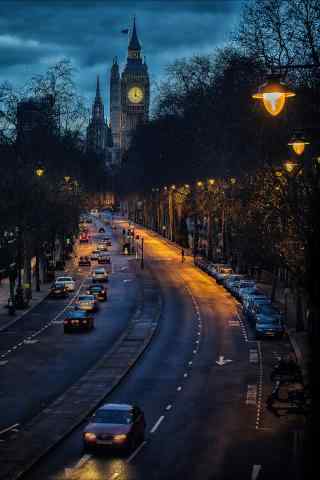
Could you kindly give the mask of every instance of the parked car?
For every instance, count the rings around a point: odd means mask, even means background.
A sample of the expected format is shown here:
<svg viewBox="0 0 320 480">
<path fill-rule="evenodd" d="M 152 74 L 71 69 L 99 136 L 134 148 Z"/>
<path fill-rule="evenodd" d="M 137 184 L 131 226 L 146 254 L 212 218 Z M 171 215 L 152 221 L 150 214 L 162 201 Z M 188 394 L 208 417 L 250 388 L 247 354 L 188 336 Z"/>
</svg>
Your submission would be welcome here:
<svg viewBox="0 0 320 480">
<path fill-rule="evenodd" d="M 256 286 L 256 284 L 254 280 L 244 279 L 245 280 L 240 280 L 239 283 L 236 283 L 233 288 L 233 292 L 234 296 L 238 299 L 240 299 L 241 294 L 241 290 L 245 289 L 246 288 L 255 288 Z"/>
<path fill-rule="evenodd" d="M 89 286 L 86 292 L 89 295 L 94 295 L 98 301 L 106 301 L 107 299 L 107 291 L 105 287 L 103 285 L 99 284 L 94 284 Z"/>
<path fill-rule="evenodd" d="M 49 296 L 53 298 L 66 298 L 68 295 L 69 294 L 65 284 L 66 283 L 62 282 L 55 281 L 52 285 L 50 289 Z"/>
<path fill-rule="evenodd" d="M 144 440 L 146 424 L 143 412 L 138 406 L 126 404 L 104 404 L 96 411 L 83 431 L 83 441 L 85 450 L 100 447 L 108 447 L 132 449 Z"/>
<path fill-rule="evenodd" d="M 255 305 L 253 312 L 255 324 L 256 337 L 259 338 L 266 336 L 278 337 L 282 337 L 284 333 L 283 316 L 281 313 L 270 304 L 264 304 L 260 305 Z"/>
<path fill-rule="evenodd" d="M 60 283 L 64 283 L 64 284 L 69 292 L 74 292 L 75 288 L 75 282 L 72 277 L 73 276 L 60 276 L 56 278 L 56 282 Z"/>
<path fill-rule="evenodd" d="M 223 279 L 222 280 L 222 284 L 226 287 L 224 288 L 228 289 L 231 293 L 233 285 L 237 284 L 242 280 L 244 279 L 244 275 L 238 274 L 231 274 L 229 275 Z"/>
<path fill-rule="evenodd" d="M 92 273 L 92 281 L 95 282 L 107 282 L 108 280 L 108 275 L 106 271 L 103 267 L 98 267 L 94 269 Z"/>
<path fill-rule="evenodd" d="M 64 321 L 64 332 L 67 333 L 76 330 L 90 330 L 94 328 L 94 320 L 93 316 L 86 311 L 78 309 L 71 309 L 66 311 Z"/>
<path fill-rule="evenodd" d="M 100 252 L 104 251 L 107 252 L 108 250 L 108 248 L 106 244 L 104 243 L 98 243 L 97 248 L 98 251 Z"/>
<path fill-rule="evenodd" d="M 215 278 L 218 283 L 221 283 L 231 275 L 235 274 L 234 273 L 232 268 L 230 267 L 223 267 L 219 269 L 214 275 Z"/>
<path fill-rule="evenodd" d="M 97 301 L 94 295 L 88 294 L 84 294 L 86 295 L 79 295 L 79 296 L 76 301 L 75 304 L 78 308 L 79 309 L 87 311 L 93 312 L 97 311 L 98 307 Z"/>
<path fill-rule="evenodd" d="M 89 257 L 87 256 L 82 257 L 82 255 L 79 259 L 78 265 L 81 266 L 91 266 L 91 262 Z"/>
<path fill-rule="evenodd" d="M 249 297 L 248 301 L 244 305 L 244 313 L 248 316 L 249 320 L 254 318 L 254 310 L 257 305 L 271 305 L 271 299 L 267 297 L 263 294 L 262 294 L 258 296 Z"/>
<path fill-rule="evenodd" d="M 102 227 L 100 227 L 98 231 L 100 233 L 105 233 L 105 229 Z"/>
<path fill-rule="evenodd" d="M 257 287 L 246 287 L 248 288 L 243 288 L 239 289 L 239 298 L 242 303 L 242 304 L 250 297 L 262 295 L 265 295 L 256 288 Z"/>
<path fill-rule="evenodd" d="M 82 243 L 88 243 L 89 241 L 89 236 L 87 232 L 86 231 L 82 231 L 80 234 L 79 238 L 79 242 Z"/>
</svg>

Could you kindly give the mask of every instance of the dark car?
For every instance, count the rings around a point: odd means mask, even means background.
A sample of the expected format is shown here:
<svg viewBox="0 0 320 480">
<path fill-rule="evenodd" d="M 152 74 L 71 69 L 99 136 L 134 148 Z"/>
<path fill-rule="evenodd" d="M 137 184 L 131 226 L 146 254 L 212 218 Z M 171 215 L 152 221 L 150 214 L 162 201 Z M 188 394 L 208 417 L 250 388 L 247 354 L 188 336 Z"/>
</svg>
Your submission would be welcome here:
<svg viewBox="0 0 320 480">
<path fill-rule="evenodd" d="M 100 301 L 106 301 L 107 299 L 107 292 L 106 288 L 102 285 L 98 284 L 94 284 L 94 285 L 89 286 L 86 292 L 89 295 L 95 295 L 96 299 Z"/>
<path fill-rule="evenodd" d="M 105 229 L 102 227 L 100 227 L 98 231 L 100 233 L 105 233 Z"/>
<path fill-rule="evenodd" d="M 284 333 L 283 317 L 281 313 L 271 305 L 264 304 L 264 305 L 257 306 L 254 310 L 255 329 L 256 333 L 256 338 L 267 337 L 282 337 Z"/>
<path fill-rule="evenodd" d="M 54 282 L 51 287 L 50 289 L 49 296 L 53 298 L 66 298 L 68 295 L 68 291 L 64 283 L 62 282 Z"/>
<path fill-rule="evenodd" d="M 146 424 L 143 412 L 138 406 L 126 404 L 105 404 L 99 408 L 91 418 L 88 424 L 83 431 L 83 440 L 85 449 L 91 448 L 124 448 L 132 450 L 136 445 L 144 440 Z"/>
<path fill-rule="evenodd" d="M 93 329 L 94 325 L 94 319 L 92 315 L 86 311 L 78 309 L 71 310 L 67 310 L 65 315 L 64 322 L 64 332 L 67 333 L 78 330 L 89 330 Z"/>
<path fill-rule="evenodd" d="M 260 305 L 271 305 L 271 299 L 262 294 L 251 297 L 249 297 L 248 301 L 247 301 L 243 304 L 244 308 L 244 312 L 250 320 L 254 319 L 255 309 Z"/>
<path fill-rule="evenodd" d="M 100 254 L 98 258 L 98 264 L 109 264 L 111 263 L 111 259 L 110 255 L 102 254 Z"/>
<path fill-rule="evenodd" d="M 82 257 L 82 255 L 79 259 L 78 265 L 81 266 L 91 266 L 91 261 L 89 257 L 87 256 Z"/>
</svg>

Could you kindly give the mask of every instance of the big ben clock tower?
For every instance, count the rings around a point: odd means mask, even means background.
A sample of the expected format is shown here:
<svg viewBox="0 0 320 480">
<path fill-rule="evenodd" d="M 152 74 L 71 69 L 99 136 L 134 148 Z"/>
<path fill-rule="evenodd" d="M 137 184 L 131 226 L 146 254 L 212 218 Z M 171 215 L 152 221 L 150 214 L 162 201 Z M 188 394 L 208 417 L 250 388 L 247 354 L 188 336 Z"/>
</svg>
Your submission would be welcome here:
<svg viewBox="0 0 320 480">
<path fill-rule="evenodd" d="M 148 69 L 146 64 L 141 57 L 141 46 L 137 35 L 135 17 L 129 41 L 128 49 L 127 62 L 121 76 L 121 108 L 120 131 L 120 144 L 122 153 L 129 147 L 133 133 L 138 124 L 145 122 L 148 118 L 150 93 Z"/>
</svg>

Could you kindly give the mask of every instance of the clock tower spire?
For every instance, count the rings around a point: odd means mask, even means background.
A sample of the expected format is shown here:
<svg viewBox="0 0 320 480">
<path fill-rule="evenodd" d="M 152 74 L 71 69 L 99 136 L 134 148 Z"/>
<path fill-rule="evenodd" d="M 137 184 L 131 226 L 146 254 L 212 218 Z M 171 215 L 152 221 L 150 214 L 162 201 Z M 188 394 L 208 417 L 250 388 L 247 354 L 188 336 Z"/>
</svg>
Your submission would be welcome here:
<svg viewBox="0 0 320 480">
<path fill-rule="evenodd" d="M 149 99 L 150 93 L 148 69 L 146 62 L 142 60 L 141 55 L 142 48 L 138 36 L 135 15 L 129 39 L 127 61 L 121 76 L 121 115 L 120 126 L 121 124 L 120 141 L 121 153 L 123 154 L 129 147 L 132 137 L 134 131 L 138 125 L 148 120 L 149 108 Z"/>
</svg>

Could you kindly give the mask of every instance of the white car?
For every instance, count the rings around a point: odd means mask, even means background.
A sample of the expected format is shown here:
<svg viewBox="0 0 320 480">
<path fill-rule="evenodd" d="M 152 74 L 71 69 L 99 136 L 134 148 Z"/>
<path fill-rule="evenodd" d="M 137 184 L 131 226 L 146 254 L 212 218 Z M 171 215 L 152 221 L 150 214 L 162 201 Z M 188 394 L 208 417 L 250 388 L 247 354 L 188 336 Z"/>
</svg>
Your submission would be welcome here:
<svg viewBox="0 0 320 480">
<path fill-rule="evenodd" d="M 92 273 L 92 281 L 95 282 L 99 281 L 106 282 L 108 281 L 108 275 L 106 271 L 103 267 L 98 267 L 94 269 Z"/>
<path fill-rule="evenodd" d="M 55 282 L 63 283 L 68 291 L 73 292 L 75 291 L 75 282 L 71 276 L 60 276 L 55 279 Z"/>
<path fill-rule="evenodd" d="M 76 302 L 76 305 L 79 309 L 87 311 L 96 311 L 98 307 L 97 305 L 97 301 L 94 295 L 88 294 L 86 295 L 79 295 L 79 296 Z"/>
</svg>

